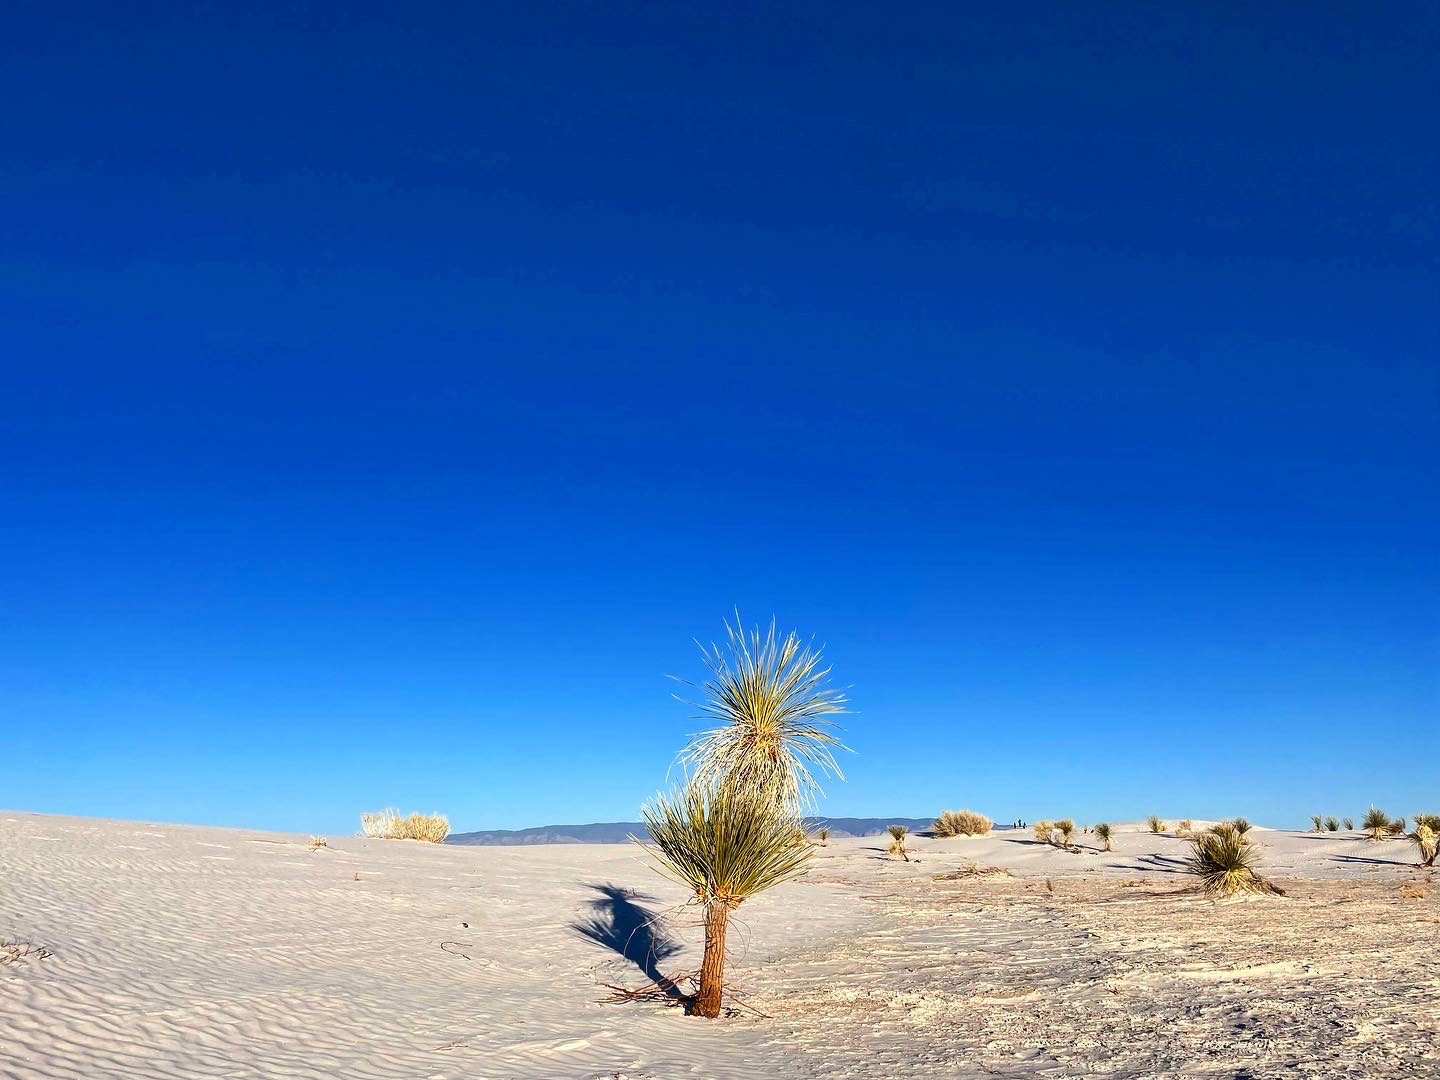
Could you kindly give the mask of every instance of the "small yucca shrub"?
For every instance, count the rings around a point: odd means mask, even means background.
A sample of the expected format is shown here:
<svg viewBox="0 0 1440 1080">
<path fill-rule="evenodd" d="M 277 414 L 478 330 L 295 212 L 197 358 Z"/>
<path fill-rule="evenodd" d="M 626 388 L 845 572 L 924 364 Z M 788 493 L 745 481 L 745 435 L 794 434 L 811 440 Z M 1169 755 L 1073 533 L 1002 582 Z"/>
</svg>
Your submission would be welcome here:
<svg viewBox="0 0 1440 1080">
<path fill-rule="evenodd" d="M 1055 829 L 1059 836 L 1061 846 L 1068 848 L 1072 846 L 1075 828 L 1075 823 L 1070 819 L 1061 819 L 1055 823 Z"/>
<path fill-rule="evenodd" d="M 1432 867 L 1436 864 L 1437 853 L 1440 849 L 1440 830 L 1434 826 L 1440 825 L 1440 820 L 1427 815 L 1417 815 L 1417 823 L 1414 831 L 1408 837 L 1416 847 L 1420 860 L 1420 865 L 1424 867 Z"/>
<path fill-rule="evenodd" d="M 1384 811 L 1372 806 L 1367 812 L 1362 820 L 1362 828 L 1368 834 L 1370 841 L 1379 841 L 1384 839 L 1390 824 L 1388 816 Z"/>
<path fill-rule="evenodd" d="M 817 839 L 821 846 L 825 846 L 827 844 L 830 831 L 827 827 L 822 827 L 816 833 Z"/>
<path fill-rule="evenodd" d="M 908 833 L 908 827 L 896 824 L 888 827 L 887 831 L 892 839 L 887 851 L 891 854 L 898 854 L 908 863 L 908 855 L 905 843 Z"/>
<path fill-rule="evenodd" d="M 1337 832 L 1340 828 L 1340 822 L 1335 816 L 1330 816 L 1325 819 L 1325 827 L 1328 832 Z"/>
<path fill-rule="evenodd" d="M 1054 844 L 1053 828 L 1054 829 L 1053 823 L 1047 820 L 1042 820 L 1034 823 L 1032 829 L 1035 839 L 1039 842 L 1049 844 Z"/>
<path fill-rule="evenodd" d="M 1235 830 L 1242 836 L 1248 833 L 1254 827 L 1244 816 L 1233 819 L 1230 823 Z"/>
<path fill-rule="evenodd" d="M 1192 851 L 1186 863 L 1187 870 L 1200 878 L 1200 887 L 1206 895 L 1216 899 L 1230 897 L 1242 892 L 1284 895 L 1283 891 L 1255 872 L 1260 860 L 1258 847 L 1230 823 L 1222 823 L 1210 831 L 1198 833 L 1191 838 Z"/>
<path fill-rule="evenodd" d="M 1194 832 L 1192 819 L 1183 819 L 1176 825 L 1176 832 L 1179 837 L 1187 837 Z"/>
<path fill-rule="evenodd" d="M 1113 831 L 1111 826 L 1106 823 L 1100 823 L 1094 826 L 1094 834 L 1103 844 L 1103 851 L 1108 852 L 1113 850 L 1112 843 Z"/>
<path fill-rule="evenodd" d="M 1400 817 L 1389 822 L 1386 831 L 1388 836 L 1393 837 L 1397 837 L 1405 835 L 1407 824 L 1405 817 Z"/>
<path fill-rule="evenodd" d="M 1163 833 L 1166 827 L 1166 823 L 1157 816 L 1152 815 L 1146 820 L 1151 833 L 1158 834 Z"/>
<path fill-rule="evenodd" d="M 1323 831 L 1324 825 L 1322 815 L 1311 815 L 1312 827 L 1312 832 L 1318 833 Z"/>
<path fill-rule="evenodd" d="M 1347 831 L 1353 831 L 1354 827 L 1353 818 L 1347 817 L 1343 819 L 1343 828 Z"/>
</svg>

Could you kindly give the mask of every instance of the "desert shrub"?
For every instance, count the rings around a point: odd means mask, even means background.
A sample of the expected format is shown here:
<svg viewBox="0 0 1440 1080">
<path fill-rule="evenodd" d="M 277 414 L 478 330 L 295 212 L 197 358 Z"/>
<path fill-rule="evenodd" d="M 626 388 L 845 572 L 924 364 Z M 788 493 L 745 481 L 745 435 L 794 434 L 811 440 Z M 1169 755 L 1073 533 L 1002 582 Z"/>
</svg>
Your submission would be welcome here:
<svg viewBox="0 0 1440 1080">
<path fill-rule="evenodd" d="M 1146 820 L 1151 833 L 1158 834 L 1163 833 L 1166 827 L 1166 822 L 1153 814 Z"/>
<path fill-rule="evenodd" d="M 1244 816 L 1233 819 L 1230 823 L 1240 835 L 1245 835 L 1254 827 Z"/>
<path fill-rule="evenodd" d="M 1312 832 L 1318 833 L 1323 831 L 1323 817 L 1317 814 L 1311 816 L 1312 826 Z"/>
<path fill-rule="evenodd" d="M 1388 816 L 1384 811 L 1372 806 L 1367 812 L 1362 820 L 1362 828 L 1368 834 L 1370 841 L 1379 841 L 1384 839 L 1390 824 Z"/>
<path fill-rule="evenodd" d="M 1347 817 L 1343 819 L 1343 828 L 1347 831 L 1353 831 L 1354 827 L 1353 818 Z"/>
<path fill-rule="evenodd" d="M 1055 829 L 1059 836 L 1061 846 L 1068 848 L 1072 846 L 1075 828 L 1075 823 L 1070 819 L 1061 819 L 1055 823 Z"/>
<path fill-rule="evenodd" d="M 1418 828 L 1423 825 L 1440 835 L 1440 815 L 1436 815 L 1421 813 L 1416 813 L 1413 819 L 1416 827 Z"/>
<path fill-rule="evenodd" d="M 401 817 L 397 809 L 390 808 L 376 813 L 361 815 L 361 832 L 366 838 L 387 839 L 408 839 L 438 844 L 444 841 L 450 830 L 448 818 L 441 814 L 422 814 L 415 812 L 406 817 Z"/>
<path fill-rule="evenodd" d="M 1183 819 L 1178 824 L 1176 828 L 1177 835 L 1183 837 L 1188 837 L 1193 831 L 1193 821 L 1189 819 Z"/>
<path fill-rule="evenodd" d="M 932 830 L 937 837 L 951 838 L 963 835 L 959 811 L 943 810 L 932 823 Z"/>
<path fill-rule="evenodd" d="M 1230 897 L 1242 892 L 1280 894 L 1284 892 L 1255 872 L 1259 862 L 1259 848 L 1230 823 L 1222 823 L 1210 831 L 1198 833 L 1191 838 L 1192 851 L 1186 863 L 1187 870 L 1200 878 L 1200 887 L 1206 895 L 1216 899 Z"/>
<path fill-rule="evenodd" d="M 1042 820 L 1034 823 L 1032 829 L 1035 839 L 1039 842 L 1049 844 L 1054 844 L 1054 837 L 1053 833 L 1054 827 L 1053 823 L 1047 820 Z"/>
<path fill-rule="evenodd" d="M 1435 826 L 1440 825 L 1440 821 L 1428 815 L 1417 815 L 1417 823 L 1414 831 L 1408 837 L 1416 847 L 1420 861 L 1420 866 L 1432 867 L 1436 864 L 1437 853 L 1440 849 L 1440 831 Z"/>
<path fill-rule="evenodd" d="M 1325 819 L 1325 829 L 1330 832 L 1335 832 L 1339 831 L 1340 825 L 1339 821 L 1335 816 L 1330 816 Z"/>
<path fill-rule="evenodd" d="M 905 843 L 908 835 L 908 827 L 896 824 L 888 827 L 887 831 L 892 839 L 887 851 L 891 854 L 898 854 L 908 862 L 908 855 Z"/>
<path fill-rule="evenodd" d="M 1388 836 L 1392 837 L 1396 837 L 1405 835 L 1407 824 L 1405 817 L 1401 817 L 1390 821 L 1386 829 Z"/>
<path fill-rule="evenodd" d="M 311 835 L 308 846 L 312 850 L 328 847 L 328 842 L 325 837 L 316 835 Z"/>
<path fill-rule="evenodd" d="M 1113 831 L 1111 826 L 1106 823 L 1100 823 L 1094 826 L 1094 832 L 1096 836 L 1103 844 L 1103 851 L 1108 852 L 1113 850 L 1112 843 Z"/>
<path fill-rule="evenodd" d="M 816 835 L 819 843 L 823 846 L 827 844 L 830 831 L 827 827 L 823 827 L 818 830 Z"/>
</svg>

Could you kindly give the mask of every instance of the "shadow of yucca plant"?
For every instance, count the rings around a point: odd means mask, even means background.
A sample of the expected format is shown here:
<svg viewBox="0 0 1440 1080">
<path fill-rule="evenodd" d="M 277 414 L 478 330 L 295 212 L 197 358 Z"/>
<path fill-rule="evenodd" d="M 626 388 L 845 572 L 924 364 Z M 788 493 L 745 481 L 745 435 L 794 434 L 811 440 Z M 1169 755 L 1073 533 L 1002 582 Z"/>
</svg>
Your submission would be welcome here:
<svg viewBox="0 0 1440 1080">
<path fill-rule="evenodd" d="M 799 820 L 770 801 L 755 798 L 725 786 L 707 788 L 693 782 L 678 791 L 657 796 L 641 812 L 652 842 L 641 844 L 664 873 L 690 888 L 703 911 L 705 940 L 698 990 L 690 1005 L 697 1016 L 713 1018 L 719 1015 L 723 997 L 726 935 L 730 913 L 751 896 L 803 874 L 813 846 L 794 842 Z"/>
<path fill-rule="evenodd" d="M 679 758 L 701 786 L 728 788 L 776 804 L 795 817 L 821 793 L 819 779 L 831 775 L 844 779 L 833 752 L 845 748 L 836 738 L 829 716 L 845 712 L 845 694 L 826 685 L 831 669 L 822 666 L 822 650 L 805 646 L 794 631 L 780 638 L 773 619 L 763 637 L 757 626 L 746 635 L 737 613 L 735 626 L 725 623 L 727 646 L 700 647 L 712 677 L 703 684 L 704 700 L 692 703 L 703 719 L 719 725 L 694 737 Z"/>
<path fill-rule="evenodd" d="M 1191 839 L 1192 851 L 1186 862 L 1187 870 L 1200 878 L 1200 890 L 1213 899 L 1222 899 L 1244 893 L 1284 895 L 1284 891 L 1259 875 L 1256 870 L 1261 858 L 1258 847 L 1230 823 L 1224 823 L 1210 830 L 1195 834 Z"/>
</svg>

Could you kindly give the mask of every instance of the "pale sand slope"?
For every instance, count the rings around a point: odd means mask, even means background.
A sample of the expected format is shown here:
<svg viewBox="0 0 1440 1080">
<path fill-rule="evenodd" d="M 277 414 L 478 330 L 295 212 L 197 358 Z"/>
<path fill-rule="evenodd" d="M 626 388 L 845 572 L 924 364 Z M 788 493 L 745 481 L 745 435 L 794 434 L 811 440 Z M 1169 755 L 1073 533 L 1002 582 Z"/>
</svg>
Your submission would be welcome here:
<svg viewBox="0 0 1440 1080">
<path fill-rule="evenodd" d="M 1409 844 L 1258 830 L 1270 870 L 1292 896 L 1217 905 L 1180 893 L 1184 841 L 1125 828 L 1113 854 L 1065 854 L 1009 832 L 982 839 L 915 840 L 917 863 L 886 857 L 878 837 L 838 841 L 819 851 L 812 875 L 743 906 L 730 977 L 757 1010 L 708 1023 L 654 1003 L 603 1004 L 605 982 L 643 985 L 642 968 L 576 928 L 583 925 L 640 955 L 644 913 L 682 904 L 684 891 L 653 874 L 633 847 L 454 848 L 338 837 L 312 852 L 302 836 L 66 818 L 0 811 L 0 936 L 51 948 L 53 956 L 0 965 L 0 1075 L 8 1077 L 482 1077 L 555 1078 L 1013 1076 L 1440 1076 L 1440 886 L 1415 868 Z M 658 964 L 665 973 L 698 967 L 693 913 L 682 910 L 668 925 L 685 947 Z M 1009 867 L 1014 878 L 933 880 L 972 861 Z"/>
</svg>

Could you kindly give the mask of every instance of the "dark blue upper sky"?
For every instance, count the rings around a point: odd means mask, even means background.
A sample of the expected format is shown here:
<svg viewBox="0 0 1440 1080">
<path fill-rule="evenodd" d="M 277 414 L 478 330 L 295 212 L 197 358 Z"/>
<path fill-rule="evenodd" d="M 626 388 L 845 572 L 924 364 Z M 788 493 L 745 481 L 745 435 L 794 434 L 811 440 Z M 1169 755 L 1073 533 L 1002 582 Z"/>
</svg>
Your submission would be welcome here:
<svg viewBox="0 0 1440 1080">
<path fill-rule="evenodd" d="M 0 53 L 0 722 L 8 754 L 0 806 L 341 832 L 379 804 L 448 810 L 459 828 L 632 817 L 694 725 L 664 675 L 700 673 L 690 637 L 715 638 L 733 607 L 822 639 L 858 710 L 847 722 L 849 783 L 832 787 L 831 813 L 924 813 L 965 803 L 1000 817 L 1248 814 L 1270 824 L 1437 801 L 1433 732 L 1440 691 L 1440 385 L 1437 266 L 1440 23 L 1434 5 L 1026 6 L 723 5 L 528 4 L 504 5 L 12 5 Z"/>
</svg>

